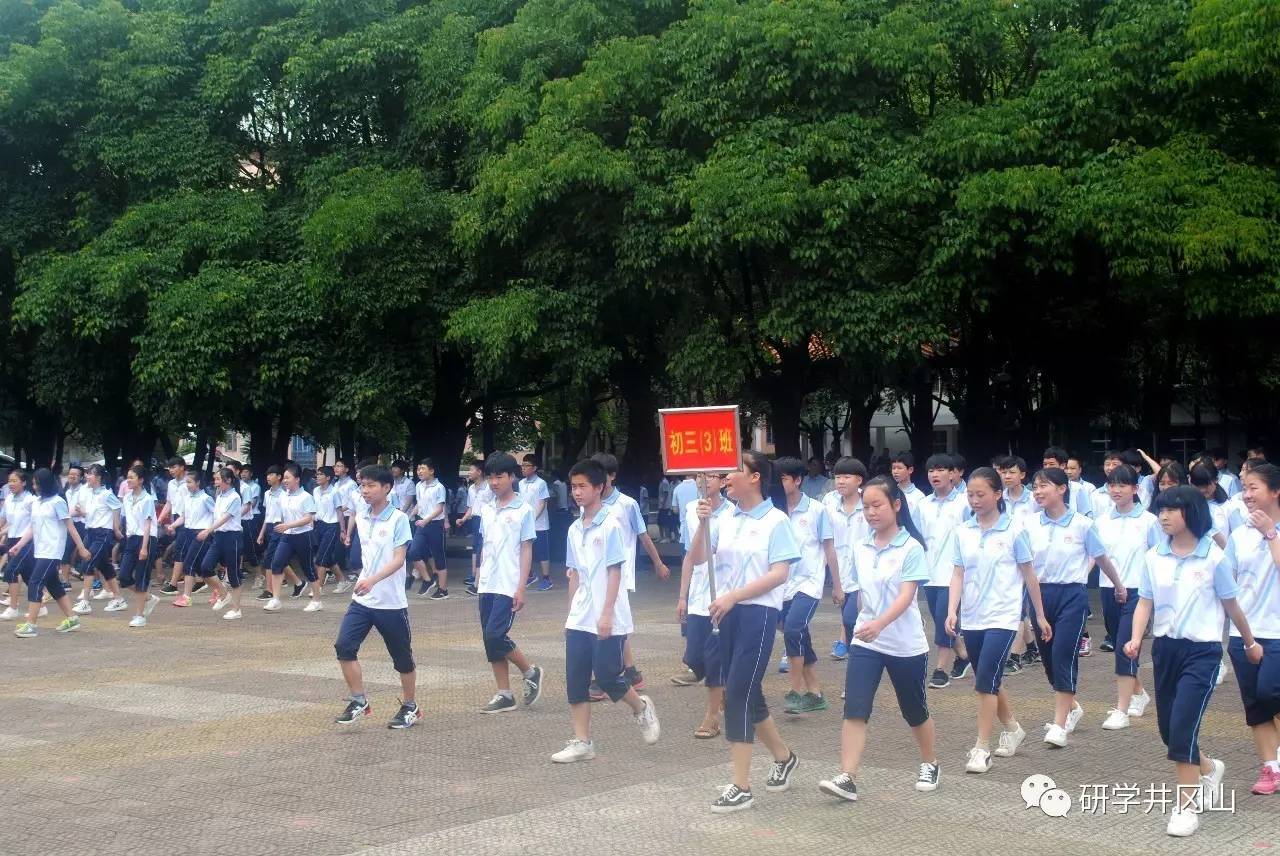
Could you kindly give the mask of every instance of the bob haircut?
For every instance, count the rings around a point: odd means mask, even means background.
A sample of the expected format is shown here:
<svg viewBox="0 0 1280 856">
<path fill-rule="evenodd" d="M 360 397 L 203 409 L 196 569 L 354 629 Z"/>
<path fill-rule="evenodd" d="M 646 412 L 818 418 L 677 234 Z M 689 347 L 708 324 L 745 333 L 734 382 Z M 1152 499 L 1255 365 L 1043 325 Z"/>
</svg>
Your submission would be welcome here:
<svg viewBox="0 0 1280 856">
<path fill-rule="evenodd" d="M 859 476 L 865 480 L 868 476 L 868 472 L 866 466 L 858 459 L 854 457 L 846 456 L 840 458 L 836 463 L 833 470 L 833 475 L 842 475 Z"/>
<path fill-rule="evenodd" d="M 1158 515 L 1163 509 L 1176 510 L 1182 512 L 1187 528 L 1198 538 L 1202 538 L 1211 531 L 1213 524 L 1207 500 L 1199 490 L 1189 485 L 1179 485 L 1160 492 L 1152 503 L 1152 512 Z"/>
</svg>

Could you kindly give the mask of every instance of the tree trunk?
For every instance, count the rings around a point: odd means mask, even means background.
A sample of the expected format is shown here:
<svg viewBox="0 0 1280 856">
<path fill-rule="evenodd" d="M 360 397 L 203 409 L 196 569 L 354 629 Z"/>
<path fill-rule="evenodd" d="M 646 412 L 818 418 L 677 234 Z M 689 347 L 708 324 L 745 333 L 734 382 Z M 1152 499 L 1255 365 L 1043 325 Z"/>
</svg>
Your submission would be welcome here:
<svg viewBox="0 0 1280 856">
<path fill-rule="evenodd" d="M 346 459 L 349 467 L 354 464 L 356 427 L 354 420 L 341 420 L 338 427 L 338 457 Z"/>
<path fill-rule="evenodd" d="M 935 452 L 946 452 L 946 448 L 934 450 L 933 444 L 934 412 L 933 390 L 934 384 L 934 375 L 929 366 L 922 364 L 911 373 L 909 387 L 909 399 L 910 441 L 918 472 L 923 472 L 928 457 Z"/>
<path fill-rule="evenodd" d="M 642 484 L 656 484 L 661 474 L 661 444 L 657 423 L 658 402 L 652 387 L 652 363 L 649 354 L 640 354 L 638 359 L 627 359 L 620 362 L 613 375 L 620 395 L 626 406 L 626 447 L 620 461 L 620 480 L 624 490 L 634 497 L 638 495 L 638 487 Z"/>
</svg>

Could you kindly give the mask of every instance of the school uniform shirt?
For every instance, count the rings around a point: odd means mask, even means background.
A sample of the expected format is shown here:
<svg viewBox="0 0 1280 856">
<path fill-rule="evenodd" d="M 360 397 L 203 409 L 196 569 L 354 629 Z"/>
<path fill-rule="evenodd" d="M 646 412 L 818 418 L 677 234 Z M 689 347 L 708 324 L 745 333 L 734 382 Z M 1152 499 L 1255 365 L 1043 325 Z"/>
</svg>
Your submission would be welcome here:
<svg viewBox="0 0 1280 856">
<path fill-rule="evenodd" d="M 1093 510 L 1090 502 L 1093 486 L 1079 481 L 1073 482 L 1069 481 L 1067 506 L 1077 513 L 1087 517 L 1092 516 Z"/>
<path fill-rule="evenodd" d="M 1040 509 L 1033 496 L 1031 490 L 1024 485 L 1022 493 L 1018 499 L 1013 499 L 1007 487 L 1002 493 L 1006 506 L 1006 512 L 1010 517 L 1010 521 L 1014 527 L 1020 529 L 1027 518 L 1040 513 Z"/>
<path fill-rule="evenodd" d="M 122 514 L 126 536 L 143 536 L 145 523 L 150 522 L 148 531 L 153 537 L 156 533 L 157 515 L 154 496 L 144 490 L 136 494 L 131 491 L 126 494 L 122 503 Z"/>
<path fill-rule="evenodd" d="M 823 542 L 834 538 L 829 514 L 823 503 L 801 494 L 800 501 L 788 515 L 801 556 L 800 560 L 793 564 L 784 590 L 784 601 L 792 598 L 797 594 L 804 594 L 817 600 L 822 598 L 826 565 Z"/>
<path fill-rule="evenodd" d="M 1095 524 L 1088 516 L 1068 509 L 1060 519 L 1052 520 L 1043 512 L 1025 519 L 1023 527 L 1027 534 L 1038 579 L 1043 584 L 1086 584 L 1092 560 L 1105 554 L 1106 550 L 1098 536 Z"/>
<path fill-rule="evenodd" d="M 1139 479 L 1138 490 L 1138 497 L 1141 504 L 1145 507 L 1150 507 L 1153 499 L 1156 494 L 1156 481 L 1154 475 L 1144 475 Z"/>
<path fill-rule="evenodd" d="M 286 492 L 281 485 L 266 491 L 263 496 L 264 518 L 264 525 L 282 522 L 282 516 L 281 500 Z"/>
<path fill-rule="evenodd" d="M 1243 494 L 1237 494 L 1226 501 L 1222 506 L 1227 523 L 1228 531 L 1232 533 L 1237 529 L 1248 524 L 1249 511 L 1243 500 Z"/>
<path fill-rule="evenodd" d="M 529 478 L 522 478 L 518 484 L 518 490 L 521 497 L 532 509 L 536 509 L 539 501 L 543 501 L 543 506 L 535 521 L 535 531 L 549 531 L 549 517 L 548 510 L 550 494 L 546 482 L 536 474 Z"/>
<path fill-rule="evenodd" d="M 1090 496 L 1090 502 L 1092 510 L 1092 516 L 1095 521 L 1104 519 L 1115 507 L 1107 486 L 1103 485 L 1094 489 Z"/>
<path fill-rule="evenodd" d="M 1127 514 L 1122 514 L 1113 507 L 1102 517 L 1094 521 L 1098 535 L 1125 588 L 1130 589 L 1138 587 L 1147 551 L 1158 544 L 1164 536 L 1156 516 L 1136 503 Z M 1115 588 L 1110 578 L 1099 572 L 1099 584 L 1100 588 Z"/>
<path fill-rule="evenodd" d="M 672 501 L 672 485 L 669 480 L 663 478 L 659 484 L 659 509 L 665 511 L 673 510 Z"/>
<path fill-rule="evenodd" d="M 352 516 L 356 513 L 353 509 L 353 497 L 359 494 L 359 486 L 349 475 L 335 481 L 335 507 L 339 508 L 344 516 Z"/>
<path fill-rule="evenodd" d="M 412 479 L 408 476 L 404 476 L 399 480 L 394 482 L 391 496 L 394 498 L 397 509 L 403 510 L 407 502 L 413 498 L 415 493 L 415 485 Z"/>
<path fill-rule="evenodd" d="M 838 563 L 838 573 L 843 593 L 850 594 L 857 592 L 859 588 L 854 557 L 854 549 L 857 542 L 865 538 L 870 531 L 869 525 L 866 521 L 861 497 L 857 497 L 857 503 L 852 511 L 845 511 L 842 497 L 834 491 L 823 498 L 823 507 L 827 514 L 829 526 Z"/>
<path fill-rule="evenodd" d="M 691 477 L 686 477 L 673 487 L 671 501 L 673 510 L 680 512 L 687 507 L 689 503 L 695 501 L 698 496 L 697 482 Z"/>
<path fill-rule="evenodd" d="M 323 488 L 317 487 L 313 494 L 313 499 L 316 509 L 315 521 L 329 524 L 336 524 L 339 520 L 338 501 L 341 495 L 333 483 Z"/>
<path fill-rule="evenodd" d="M 1208 500 L 1208 506 L 1210 511 L 1213 527 L 1210 534 L 1221 534 L 1224 538 L 1230 534 L 1232 527 L 1228 517 L 1228 512 L 1224 503 Z"/>
<path fill-rule="evenodd" d="M 1018 565 L 1032 561 L 1032 551 L 1026 531 L 1014 525 L 1009 513 L 1005 511 L 991 528 L 982 530 L 976 516 L 955 529 L 950 560 L 953 566 L 963 570 L 963 588 L 960 606 L 960 624 L 964 629 L 977 630 L 995 629 L 1016 630 L 1021 622 L 1025 583 Z"/>
<path fill-rule="evenodd" d="M 906 500 L 908 506 L 908 510 L 913 522 L 919 531 L 920 525 L 920 516 L 919 507 L 926 495 L 912 483 L 908 483 L 907 487 L 902 489 L 903 494 Z"/>
<path fill-rule="evenodd" d="M 62 560 L 65 554 L 68 536 L 65 521 L 69 519 L 69 510 L 65 499 L 61 496 L 37 498 L 32 506 L 31 515 L 33 553 L 35 560 Z"/>
<path fill-rule="evenodd" d="M 899 529 L 897 535 L 883 549 L 876 546 L 873 532 L 854 544 L 855 560 L 861 593 L 855 630 L 883 614 L 900 594 L 903 582 L 925 583 L 930 577 L 923 548 L 905 529 Z M 853 636 L 848 642 L 893 657 L 912 657 L 927 653 L 929 649 L 917 598 L 913 598 L 905 611 L 882 631 L 874 641 L 865 642 Z"/>
<path fill-rule="evenodd" d="M 551 490 L 555 498 L 555 509 L 562 511 L 567 510 L 568 506 L 568 489 L 566 483 L 557 478 L 551 485 Z"/>
<path fill-rule="evenodd" d="M 566 566 L 577 574 L 578 582 L 564 628 L 596 634 L 607 596 L 609 568 L 616 566 L 620 569 L 625 556 L 619 524 L 602 506 L 589 522 L 580 517 L 570 525 L 566 545 Z M 630 635 L 634 629 L 627 590 L 620 580 L 612 612 L 612 633 L 617 636 Z"/>
<path fill-rule="evenodd" d="M 1280 571 L 1271 556 L 1270 544 L 1253 525 L 1244 525 L 1234 530 L 1229 538 L 1225 552 L 1225 561 L 1232 572 L 1238 589 L 1237 600 L 1256 638 L 1272 640 L 1280 639 Z M 1230 636 L 1239 637 L 1240 633 L 1233 623 L 1230 628 Z"/>
<path fill-rule="evenodd" d="M 478 484 L 469 484 L 467 488 L 466 507 L 473 510 L 473 516 L 478 514 L 480 507 L 485 504 L 491 504 L 494 500 L 492 489 L 483 481 Z"/>
<path fill-rule="evenodd" d="M 208 527 L 214 521 L 214 502 L 204 491 L 188 492 L 183 499 L 184 508 L 183 527 L 197 532 Z"/>
<path fill-rule="evenodd" d="M 483 535 L 482 562 L 476 573 L 478 594 L 493 593 L 513 597 L 517 589 L 524 584 L 521 563 L 522 543 L 536 539 L 533 510 L 517 493 L 506 506 L 500 508 L 497 502 L 481 505 L 479 513 L 481 531 Z"/>
<path fill-rule="evenodd" d="M 1237 597 L 1238 587 L 1224 553 L 1207 534 L 1201 539 L 1192 553 L 1185 557 L 1174 556 L 1167 538 L 1148 551 L 1139 585 L 1139 596 L 1152 601 L 1154 621 L 1152 632 L 1157 637 L 1186 639 L 1199 642 L 1220 642 L 1226 614 L 1220 599 Z"/>
<path fill-rule="evenodd" d="M 113 525 L 113 511 L 123 508 L 123 504 L 113 491 L 105 487 L 100 487 L 96 490 L 88 489 L 81 499 L 81 506 L 85 513 L 85 524 L 87 529 L 111 529 Z"/>
<path fill-rule="evenodd" d="M 11 494 L 4 499 L 2 516 L 8 523 L 6 538 L 17 539 L 25 536 L 31 527 L 31 516 L 34 497 L 29 491 L 24 490 L 21 494 Z"/>
<path fill-rule="evenodd" d="M 184 479 L 170 479 L 167 483 L 165 493 L 166 501 L 170 508 L 170 522 L 184 514 L 186 496 L 189 494 Z"/>
<path fill-rule="evenodd" d="M 228 515 L 228 520 L 216 528 L 218 532 L 242 532 L 241 512 L 244 502 L 238 491 L 233 488 L 216 494 L 213 504 L 213 521 L 220 519 L 224 514 Z"/>
<path fill-rule="evenodd" d="M 639 535 L 648 530 L 645 521 L 635 500 L 615 488 L 603 501 L 604 507 L 617 518 L 623 537 L 623 544 L 626 554 L 623 567 L 623 581 L 628 591 L 635 591 L 636 549 Z"/>
<path fill-rule="evenodd" d="M 434 479 L 429 482 L 419 481 L 416 487 L 416 516 L 420 519 L 426 520 L 431 518 L 437 510 L 437 506 L 445 504 L 446 499 L 444 487 L 438 480 Z M 433 519 L 444 521 L 444 515 L 437 515 Z"/>
<path fill-rule="evenodd" d="M 687 599 L 687 612 L 692 615 L 709 616 L 710 594 L 710 581 L 708 577 L 708 562 L 693 565 Z M 694 537 L 698 530 L 697 499 L 687 505 L 682 516 L 681 531 L 688 534 L 682 542 L 683 547 L 686 552 L 692 551 Z M 730 517 L 734 506 L 729 500 L 722 499 L 719 506 L 713 511 L 708 523 L 712 531 Z"/>
<path fill-rule="evenodd" d="M 824 475 L 815 476 L 806 474 L 802 479 L 801 484 L 801 492 L 813 499 L 821 500 L 826 494 L 832 490 L 832 481 Z"/>
<path fill-rule="evenodd" d="M 800 551 L 787 515 L 773 506 L 770 500 L 766 499 L 748 512 L 735 505 L 732 515 L 711 532 L 718 595 L 742 588 L 768 573 L 772 564 L 782 562 L 792 566 L 800 559 Z M 746 604 L 756 604 L 781 610 L 785 583 L 759 596 L 740 602 Z"/>
<path fill-rule="evenodd" d="M 242 481 L 237 489 L 242 501 L 242 506 L 249 505 L 248 509 L 242 513 L 242 520 L 250 520 L 260 512 L 261 488 L 255 481 Z"/>
<path fill-rule="evenodd" d="M 294 492 L 283 491 L 279 500 L 280 508 L 281 522 L 291 522 L 299 519 L 308 514 L 314 514 L 318 511 L 313 497 L 305 490 L 300 487 Z M 314 523 L 308 523 L 289 530 L 287 534 L 298 535 L 304 534 L 314 529 Z"/>
<path fill-rule="evenodd" d="M 397 548 L 412 541 L 411 525 L 407 516 L 388 502 L 376 516 L 367 505 L 356 514 L 356 526 L 361 546 L 363 567 L 358 579 L 367 579 L 382 570 Z M 407 609 L 408 604 L 405 587 L 406 563 L 402 562 L 392 574 L 373 585 L 368 593 L 362 595 L 353 593 L 352 600 L 370 609 Z"/>
<path fill-rule="evenodd" d="M 1234 497 L 1242 492 L 1242 485 L 1240 479 L 1233 473 L 1224 470 L 1219 473 L 1217 481 L 1226 493 L 1228 497 Z"/>
<path fill-rule="evenodd" d="M 958 487 L 943 497 L 935 493 L 926 496 L 920 506 L 923 526 L 921 533 L 926 539 L 926 556 L 930 569 L 930 581 L 925 585 L 934 586 L 949 586 L 954 568 L 951 559 L 953 553 L 952 538 L 955 529 L 965 521 L 965 513 L 969 508 L 965 489 Z"/>
<path fill-rule="evenodd" d="M 82 483 L 73 487 L 66 488 L 65 497 L 70 513 L 70 519 L 75 523 L 84 523 L 85 517 L 84 508 L 90 490 L 87 484 Z"/>
</svg>

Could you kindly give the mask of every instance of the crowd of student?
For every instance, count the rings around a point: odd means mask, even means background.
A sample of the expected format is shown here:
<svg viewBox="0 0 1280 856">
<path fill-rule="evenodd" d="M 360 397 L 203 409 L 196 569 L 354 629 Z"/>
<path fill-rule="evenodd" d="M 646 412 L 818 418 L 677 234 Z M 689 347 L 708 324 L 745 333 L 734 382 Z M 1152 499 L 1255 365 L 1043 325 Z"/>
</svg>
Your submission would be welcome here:
<svg viewBox="0 0 1280 856">
<path fill-rule="evenodd" d="M 976 775 L 1017 754 L 1026 737 L 1003 679 L 1039 662 L 1056 699 L 1042 739 L 1048 747 L 1065 748 L 1086 713 L 1077 699 L 1079 657 L 1090 655 L 1088 584 L 1096 572 L 1107 637 L 1099 647 L 1114 655 L 1115 702 L 1100 727 L 1121 731 L 1154 700 L 1159 730 L 1181 790 L 1166 831 L 1192 835 L 1202 809 L 1220 794 L 1226 767 L 1199 750 L 1199 729 L 1209 697 L 1231 665 L 1261 763 L 1253 793 L 1280 791 L 1280 470 L 1254 449 L 1236 477 L 1209 453 L 1185 468 L 1132 451 L 1107 453 L 1101 487 L 1082 481 L 1080 461 L 1052 446 L 1029 481 L 1026 461 L 1011 455 L 969 472 L 959 456 L 934 454 L 925 464 L 931 494 L 918 490 L 911 454 L 894 455 L 888 474 L 872 478 L 856 458 L 840 458 L 830 479 L 793 457 L 774 461 L 748 450 L 739 471 L 701 474 L 659 491 L 663 522 L 684 544 L 677 612 L 685 630 L 684 670 L 673 683 L 706 686 L 706 708 L 694 738 L 728 738 L 734 778 L 711 807 L 719 814 L 751 807 L 750 758 L 757 735 L 773 759 L 765 790 L 786 791 L 798 762 L 771 715 L 761 686 L 780 630 L 789 684 L 785 712 L 802 715 L 828 709 L 810 626 L 828 587 L 843 620 L 830 656 L 845 661 L 840 769 L 819 788 L 854 801 L 872 703 L 884 673 L 920 750 L 915 789 L 936 791 L 941 776 L 927 694 L 969 677 L 974 681 L 976 738 L 963 767 Z M 352 593 L 334 646 L 351 698 L 337 722 L 351 724 L 371 714 L 357 657 L 362 642 L 376 628 L 402 681 L 402 703 L 388 726 L 407 729 L 420 719 L 408 607 L 410 590 L 435 601 L 449 598 L 444 534 L 454 525 L 472 538 L 472 566 L 465 590 L 477 600 L 482 644 L 496 690 L 480 712 L 494 715 L 539 702 L 546 674 L 510 636 L 528 589 L 550 590 L 550 511 L 561 502 L 538 473 L 536 458 L 496 454 L 470 467 L 463 501 L 453 509 L 429 459 L 418 462 L 416 484 L 403 470 L 369 464 L 352 477 L 344 460 L 316 470 L 310 490 L 298 465 L 267 468 L 263 490 L 248 466 L 219 468 L 208 485 L 180 459 L 171 460 L 162 502 L 146 468 L 137 462 L 114 490 L 101 466 L 71 467 L 64 482 L 49 470 L 11 472 L 3 491 L 0 531 L 6 538 L 4 619 L 21 619 L 15 634 L 34 637 L 48 598 L 64 613 L 58 632 L 73 632 L 99 599 L 105 612 L 131 611 L 130 627 L 144 627 L 163 594 L 181 609 L 207 590 L 210 606 L 230 622 L 243 617 L 242 593 L 252 576 L 265 612 L 277 612 L 286 598 L 307 599 L 306 613 L 322 610 L 325 592 Z M 627 705 L 645 743 L 657 742 L 661 728 L 631 646 L 637 550 L 643 547 L 660 579 L 670 574 L 650 536 L 640 504 L 617 488 L 617 458 L 603 453 L 573 465 L 565 488 L 578 512 L 564 539 L 570 604 L 565 626 L 565 686 L 574 737 L 551 760 L 566 763 L 594 758 L 590 702 L 607 699 Z M 1150 624 L 1151 693 L 1138 674 Z M 172 566 L 166 582 L 151 592 L 167 554 Z M 519 705 L 509 676 L 518 669 Z M 72 604 L 73 576 L 82 590 Z"/>
</svg>

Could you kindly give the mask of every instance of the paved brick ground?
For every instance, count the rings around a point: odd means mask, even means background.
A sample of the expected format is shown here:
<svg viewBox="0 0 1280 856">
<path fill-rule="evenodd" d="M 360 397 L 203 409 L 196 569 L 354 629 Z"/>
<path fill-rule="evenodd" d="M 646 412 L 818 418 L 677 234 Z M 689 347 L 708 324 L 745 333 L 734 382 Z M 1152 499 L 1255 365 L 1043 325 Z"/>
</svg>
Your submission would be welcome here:
<svg viewBox="0 0 1280 856">
<path fill-rule="evenodd" d="M 815 782 L 837 770 L 840 715 L 836 709 L 801 719 L 780 714 L 786 679 L 772 672 L 765 686 L 784 735 L 802 759 L 790 793 L 759 795 L 754 810 L 721 818 L 706 807 L 729 776 L 725 743 L 691 739 L 702 707 L 702 689 L 671 686 L 683 647 L 673 609 L 675 584 L 644 577 L 634 605 L 640 629 L 634 642 L 664 729 L 659 745 L 645 747 L 623 707 L 594 706 L 598 759 L 562 767 L 547 760 L 570 733 L 562 681 L 565 590 L 532 595 L 512 634 L 549 672 L 547 692 L 538 708 L 490 718 L 474 712 L 493 693 L 475 622 L 475 602 L 460 593 L 445 603 L 413 602 L 411 612 L 427 722 L 405 733 L 382 727 L 395 708 L 399 682 L 375 636 L 363 657 L 376 716 L 352 730 L 332 724 L 345 699 L 331 644 L 346 601 L 333 597 L 320 614 L 303 614 L 297 601 L 277 615 L 250 608 L 242 622 L 222 622 L 204 606 L 180 611 L 163 602 L 146 631 L 127 630 L 127 613 L 90 615 L 78 635 L 56 636 L 48 619 L 37 640 L 0 636 L 6 678 L 0 691 L 0 797 L 11 812 L 0 840 L 0 853 L 76 852 L 146 854 L 466 854 L 525 853 L 734 854 L 781 847 L 799 854 L 852 846 L 859 852 L 990 852 L 1248 852 L 1280 845 L 1280 798 L 1248 794 L 1256 769 L 1232 679 L 1215 695 L 1202 729 L 1202 745 L 1225 761 L 1237 811 L 1206 816 L 1200 835 L 1186 842 L 1164 836 L 1164 819 L 1141 812 L 1081 815 L 1078 799 L 1081 785 L 1171 781 L 1152 712 L 1125 733 L 1098 728 L 1113 696 L 1109 656 L 1096 655 L 1083 662 L 1082 697 L 1087 716 L 1068 750 L 1051 750 L 1035 740 L 1052 706 L 1041 672 L 1011 678 L 1015 708 L 1032 736 L 1019 755 L 982 776 L 963 775 L 962 763 L 973 734 L 974 699 L 965 682 L 929 694 L 939 731 L 942 788 L 930 796 L 914 792 L 915 750 L 886 680 L 882 685 L 856 804 L 843 804 L 818 793 Z M 1066 819 L 1023 808 L 1018 787 L 1029 774 L 1048 774 L 1077 801 Z M 827 604 L 814 621 L 824 650 L 836 632 L 837 613 Z M 836 700 L 843 666 L 824 658 L 819 668 Z M 767 759 L 757 754 L 757 784 L 762 783 Z"/>
</svg>

